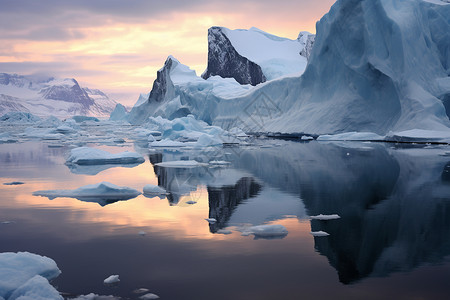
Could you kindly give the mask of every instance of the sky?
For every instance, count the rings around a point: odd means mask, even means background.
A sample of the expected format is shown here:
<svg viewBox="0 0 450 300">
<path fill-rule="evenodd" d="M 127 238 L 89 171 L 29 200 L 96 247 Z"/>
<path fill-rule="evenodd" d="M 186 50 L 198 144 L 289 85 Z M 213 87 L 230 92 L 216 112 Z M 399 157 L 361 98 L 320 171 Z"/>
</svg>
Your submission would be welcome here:
<svg viewBox="0 0 450 300">
<path fill-rule="evenodd" d="M 0 0 L 0 72 L 13 73 L 24 75 L 41 75 L 77 79 L 82 86 L 101 89 L 117 101 L 129 106 L 135 103 L 140 93 L 146 93 L 150 91 L 157 72 L 162 66 L 168 55 L 172 55 L 185 64 L 196 70 L 198 75 L 205 71 L 207 60 L 207 30 L 212 26 L 223 26 L 231 29 L 256 27 L 272 34 L 293 39 L 297 38 L 299 32 L 305 30 L 315 34 L 315 23 L 328 11 L 335 0 L 189 0 L 75 0 Z"/>
</svg>

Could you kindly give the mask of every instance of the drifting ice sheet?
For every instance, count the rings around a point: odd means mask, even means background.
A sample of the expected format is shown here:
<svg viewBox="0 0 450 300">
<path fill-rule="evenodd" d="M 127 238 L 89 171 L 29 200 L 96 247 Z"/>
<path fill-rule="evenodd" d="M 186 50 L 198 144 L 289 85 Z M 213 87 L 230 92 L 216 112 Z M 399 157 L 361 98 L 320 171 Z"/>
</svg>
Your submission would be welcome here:
<svg viewBox="0 0 450 300">
<path fill-rule="evenodd" d="M 122 187 L 106 182 L 102 182 L 100 183 L 91 185 L 87 185 L 73 190 L 44 190 L 33 192 L 33 196 L 40 196 L 47 197 L 50 199 L 61 197 L 75 198 L 82 201 L 92 202 L 96 202 L 103 206 L 107 204 L 122 200 L 127 200 L 136 197 L 142 193 L 134 189 L 126 187 Z"/>
<path fill-rule="evenodd" d="M 146 160 L 140 154 L 133 152 L 129 152 L 127 151 L 115 154 L 110 153 L 99 149 L 87 147 L 80 147 L 71 150 L 70 155 L 67 160 L 68 164 L 88 165 L 111 164 L 131 164 L 142 163 Z"/>
</svg>

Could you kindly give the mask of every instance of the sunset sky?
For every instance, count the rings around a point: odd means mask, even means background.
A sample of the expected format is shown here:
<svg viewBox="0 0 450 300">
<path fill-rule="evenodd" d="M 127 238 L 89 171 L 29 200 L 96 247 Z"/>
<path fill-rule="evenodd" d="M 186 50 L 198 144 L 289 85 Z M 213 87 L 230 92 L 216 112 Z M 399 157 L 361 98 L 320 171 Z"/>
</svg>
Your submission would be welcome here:
<svg viewBox="0 0 450 300">
<path fill-rule="evenodd" d="M 201 74 L 206 67 L 207 57 L 207 29 L 212 26 L 224 26 L 232 29 L 256 27 L 273 34 L 295 39 L 301 30 L 315 32 L 315 24 L 330 8 L 335 0 L 282 0 L 278 1 L 268 0 L 195 0 L 191 1 L 175 0 L 156 1 L 152 0 L 42 0 L 0 0 L 0 72 L 15 73 L 23 75 L 38 74 L 60 77 L 74 77 L 84 86 L 101 89 L 109 94 L 113 99 L 130 106 L 135 103 L 139 94 L 149 92 L 157 70 L 161 68 L 168 55 L 172 55 Z"/>
</svg>

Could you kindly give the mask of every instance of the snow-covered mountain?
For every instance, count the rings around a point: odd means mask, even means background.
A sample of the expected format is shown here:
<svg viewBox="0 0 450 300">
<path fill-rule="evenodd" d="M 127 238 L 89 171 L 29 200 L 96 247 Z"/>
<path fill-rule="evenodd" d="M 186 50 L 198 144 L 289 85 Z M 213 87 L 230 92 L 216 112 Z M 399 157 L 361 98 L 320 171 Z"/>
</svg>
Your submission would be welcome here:
<svg viewBox="0 0 450 300">
<path fill-rule="evenodd" d="M 63 118 L 75 115 L 80 115 L 104 117 L 109 115 L 114 109 L 117 103 L 99 90 L 85 88 L 81 87 L 75 79 L 66 79 L 44 78 L 29 76 L 23 76 L 15 74 L 0 73 L 0 115 L 12 111 L 30 112 L 39 116 L 47 116 L 51 115 Z"/>
<path fill-rule="evenodd" d="M 265 32 L 256 28 L 252 28 L 248 30 L 239 29 L 233 30 L 223 27 L 213 27 L 208 30 L 208 65 L 206 71 L 201 75 L 205 79 L 216 75 L 226 78 L 233 78 L 241 84 L 249 84 L 254 85 L 286 75 L 296 73 L 303 73 L 307 62 L 307 55 L 305 49 L 307 42 L 309 36 L 313 37 L 314 35 L 303 31 L 304 39 L 291 40 L 286 38 L 282 38 Z"/>
<path fill-rule="evenodd" d="M 161 115 L 169 118 L 182 113 L 190 113 L 207 122 L 225 127 L 230 123 L 247 131 L 283 132 L 288 133 L 302 132 L 316 134 L 364 131 L 385 135 L 391 131 L 402 132 L 415 129 L 437 131 L 449 131 L 450 123 L 446 108 L 450 107 L 450 24 L 448 20 L 450 5 L 444 1 L 416 0 L 398 2 L 394 0 L 338 0 L 331 9 L 317 24 L 317 36 L 308 38 L 308 34 L 300 34 L 298 41 L 302 43 L 303 54 L 310 57 L 303 76 L 293 75 L 273 79 L 254 87 L 238 84 L 232 79 L 214 76 L 203 80 L 187 67 L 170 57 L 160 71 L 148 101 L 134 108 L 130 115 L 130 121 L 136 123 L 143 122 L 149 115 Z M 237 50 L 238 45 L 249 51 L 244 57 L 282 56 L 271 51 L 262 51 L 250 37 L 232 45 Z M 254 32 L 232 31 L 213 29 L 220 32 L 228 31 L 226 37 Z M 228 49 L 214 52 L 227 58 Z M 225 65 L 233 62 L 219 57 L 217 61 Z M 260 66 L 265 76 L 262 60 L 253 59 Z"/>
</svg>

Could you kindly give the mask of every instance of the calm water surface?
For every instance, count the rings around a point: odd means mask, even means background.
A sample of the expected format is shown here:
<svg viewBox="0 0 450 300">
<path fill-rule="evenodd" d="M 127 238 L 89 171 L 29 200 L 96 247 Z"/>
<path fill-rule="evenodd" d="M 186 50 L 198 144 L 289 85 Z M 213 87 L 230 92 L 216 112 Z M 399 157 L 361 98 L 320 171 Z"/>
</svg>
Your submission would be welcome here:
<svg viewBox="0 0 450 300">
<path fill-rule="evenodd" d="M 265 140 L 257 140 L 255 145 L 248 147 L 210 149 L 206 152 L 187 150 L 151 150 L 137 143 L 127 143 L 123 146 L 91 142 L 87 145 L 115 152 L 127 150 L 138 151 L 146 157 L 146 162 L 136 166 L 68 167 L 64 163 L 71 146 L 47 141 L 30 141 L 0 145 L 0 222 L 11 221 L 0 225 L 0 251 L 27 251 L 50 257 L 56 261 L 62 273 L 53 283 L 60 291 L 73 296 L 91 293 L 121 297 L 127 299 L 139 299 L 133 290 L 144 287 L 164 299 L 378 299 L 446 299 L 449 293 L 450 263 L 450 157 L 441 154 L 450 149 L 443 146 L 405 146 L 377 143 L 301 143 Z M 145 184 L 159 184 L 171 193 L 165 198 L 148 198 L 142 195 L 130 200 L 106 204 L 67 198 L 50 199 L 31 195 L 34 191 L 52 189 L 72 189 L 102 181 L 141 190 Z M 184 159 L 208 160 L 212 158 L 229 161 L 230 165 L 214 168 L 170 169 L 153 166 L 157 162 Z M 282 224 L 289 230 L 288 235 L 281 239 L 255 239 L 251 236 L 241 236 L 242 228 L 262 224 Z M 321 214 L 340 214 L 341 219 L 330 221 L 310 220 L 309 215 Z M 111 274 L 120 274 L 121 283 L 117 286 L 105 286 L 102 281 Z M 321 230 L 331 233 L 329 237 L 314 238 L 310 232 Z M 219 221 L 211 226 L 203 219 L 214 217 Z M 24 181 L 23 185 L 2 185 L 12 181 Z M 221 234 L 221 229 L 231 230 L 232 234 Z"/>
</svg>

